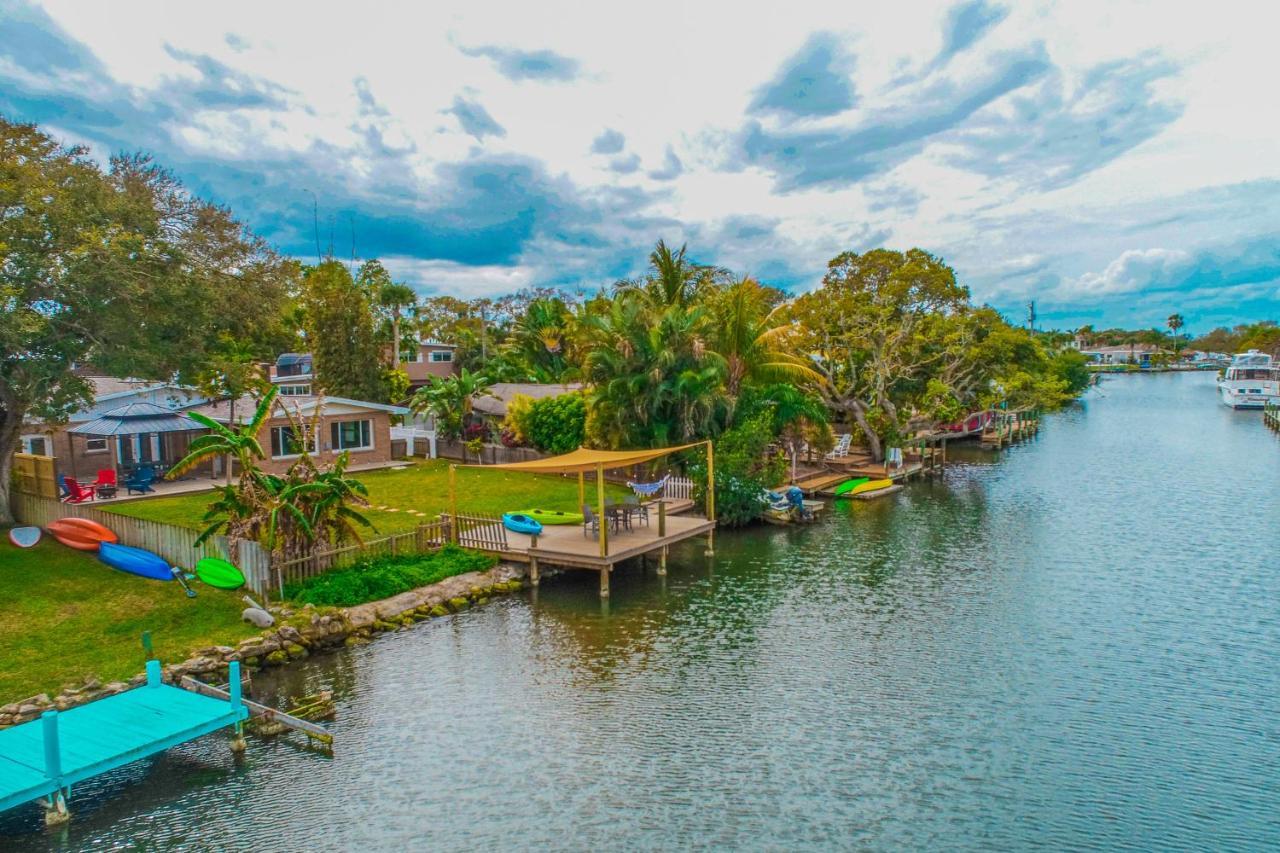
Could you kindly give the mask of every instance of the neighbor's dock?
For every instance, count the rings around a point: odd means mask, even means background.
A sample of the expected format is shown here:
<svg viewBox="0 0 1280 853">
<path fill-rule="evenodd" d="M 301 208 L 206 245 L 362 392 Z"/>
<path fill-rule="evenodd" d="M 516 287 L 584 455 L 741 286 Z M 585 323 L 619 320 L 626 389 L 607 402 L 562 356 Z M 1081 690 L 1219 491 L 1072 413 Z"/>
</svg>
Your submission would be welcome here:
<svg viewBox="0 0 1280 853">
<path fill-rule="evenodd" d="M 986 426 L 981 435 L 981 448 L 986 449 L 1001 449 L 1017 441 L 1031 436 L 1038 432 L 1040 421 L 1039 412 L 1032 410 L 1019 410 L 1008 412 L 1002 411 L 997 413 L 995 418 Z"/>
<path fill-rule="evenodd" d="M 0 731 L 0 811 L 47 797 L 47 822 L 60 823 L 67 815 L 66 802 L 72 786 L 137 760 L 226 727 L 240 725 L 250 713 L 241 700 L 239 662 L 230 663 L 230 690 L 227 700 L 216 699 L 162 683 L 160 662 L 147 661 L 147 684 L 64 712 L 48 711 L 39 719 Z"/>
<path fill-rule="evenodd" d="M 1263 420 L 1265 425 L 1269 428 L 1280 433 L 1280 407 L 1273 403 L 1265 403 L 1263 410 Z"/>
</svg>

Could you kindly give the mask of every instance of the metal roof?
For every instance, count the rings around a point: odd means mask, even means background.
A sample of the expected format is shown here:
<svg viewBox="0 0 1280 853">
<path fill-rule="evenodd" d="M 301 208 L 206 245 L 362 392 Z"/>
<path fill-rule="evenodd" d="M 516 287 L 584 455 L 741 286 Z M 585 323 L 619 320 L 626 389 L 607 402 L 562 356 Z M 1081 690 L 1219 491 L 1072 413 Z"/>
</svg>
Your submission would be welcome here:
<svg viewBox="0 0 1280 853">
<path fill-rule="evenodd" d="M 185 415 L 151 403 L 139 402 L 113 409 L 92 420 L 67 429 L 69 433 L 103 437 L 109 436 L 201 430 L 205 428 Z"/>
</svg>

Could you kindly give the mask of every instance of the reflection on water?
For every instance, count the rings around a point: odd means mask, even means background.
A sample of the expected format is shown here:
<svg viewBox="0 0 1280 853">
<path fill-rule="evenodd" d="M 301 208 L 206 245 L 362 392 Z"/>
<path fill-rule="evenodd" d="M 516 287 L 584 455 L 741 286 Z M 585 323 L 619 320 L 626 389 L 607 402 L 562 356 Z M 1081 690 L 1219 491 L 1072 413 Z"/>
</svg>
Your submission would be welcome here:
<svg viewBox="0 0 1280 853">
<path fill-rule="evenodd" d="M 602 607 L 593 575 L 568 573 L 529 593 L 259 678 L 256 691 L 270 700 L 332 688 L 338 700 L 335 756 L 325 759 L 288 741 L 257 743 L 238 761 L 210 737 L 75 792 L 73 821 L 63 834 L 46 835 L 33 808 L 0 821 L 0 841 L 32 849 L 193 846 L 219 850 L 396 848 L 414 844 L 468 849 L 733 847 L 1006 848 L 1052 847 L 1256 848 L 1277 846 L 1280 589 L 1276 571 L 1279 443 L 1252 414 L 1216 406 L 1212 375 L 1119 376 L 1080 407 L 1049 418 L 1039 438 L 998 455 L 953 447 L 948 475 L 884 501 L 838 503 L 823 524 L 808 528 L 765 527 L 719 537 L 713 559 L 695 542 L 675 554 L 667 578 L 634 564 L 615 573 L 612 602 Z"/>
</svg>

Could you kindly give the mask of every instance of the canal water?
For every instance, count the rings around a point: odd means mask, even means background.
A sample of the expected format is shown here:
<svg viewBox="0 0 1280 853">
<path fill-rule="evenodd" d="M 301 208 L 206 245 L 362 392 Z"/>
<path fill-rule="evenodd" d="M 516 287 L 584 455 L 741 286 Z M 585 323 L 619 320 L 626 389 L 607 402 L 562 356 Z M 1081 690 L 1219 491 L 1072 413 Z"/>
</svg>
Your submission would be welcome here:
<svg viewBox="0 0 1280 853">
<path fill-rule="evenodd" d="M 51 835 L 33 807 L 0 819 L 0 845 L 21 849 L 189 848 L 219 850 L 488 849 L 1027 849 L 1032 848 L 1259 849 L 1280 847 L 1280 441 L 1252 414 L 1219 406 L 1211 373 L 1110 377 L 1079 406 L 1047 418 L 1040 436 L 998 455 L 956 450 L 946 476 L 881 502 L 838 504 L 822 524 L 807 529 L 761 528 L 721 536 L 714 560 L 687 546 L 665 580 L 635 565 L 615 574 L 612 602 L 599 603 L 594 576 L 563 575 L 528 593 L 321 658 L 256 683 L 271 698 L 332 688 L 338 702 L 333 758 L 312 753 L 291 739 L 256 743 L 237 761 L 218 738 L 207 738 L 75 791 L 71 825 Z"/>
</svg>

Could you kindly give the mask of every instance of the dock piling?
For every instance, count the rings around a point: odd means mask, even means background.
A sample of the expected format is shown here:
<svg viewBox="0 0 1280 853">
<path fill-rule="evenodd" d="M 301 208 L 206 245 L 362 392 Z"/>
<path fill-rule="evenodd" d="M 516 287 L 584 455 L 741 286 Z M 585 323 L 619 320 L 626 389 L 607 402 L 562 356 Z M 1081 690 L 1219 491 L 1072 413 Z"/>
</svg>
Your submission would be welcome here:
<svg viewBox="0 0 1280 853">
<path fill-rule="evenodd" d="M 240 709 L 243 705 L 241 674 L 239 661 L 230 661 L 228 675 L 228 689 L 230 706 L 234 709 Z M 233 753 L 243 753 L 247 748 L 247 743 L 243 731 L 243 722 L 236 722 L 230 743 L 230 748 Z"/>
<path fill-rule="evenodd" d="M 154 688 L 161 686 L 162 682 L 162 670 L 160 661 L 154 657 L 146 661 L 146 669 L 147 687 Z"/>
<path fill-rule="evenodd" d="M 61 786 L 62 768 L 58 721 L 58 711 L 50 710 L 41 715 L 45 766 L 45 773 L 48 778 L 58 783 L 60 787 L 49 795 L 45 816 L 46 826 L 55 826 L 66 822 L 70 816 Z"/>
</svg>

